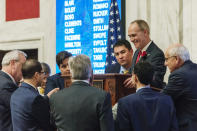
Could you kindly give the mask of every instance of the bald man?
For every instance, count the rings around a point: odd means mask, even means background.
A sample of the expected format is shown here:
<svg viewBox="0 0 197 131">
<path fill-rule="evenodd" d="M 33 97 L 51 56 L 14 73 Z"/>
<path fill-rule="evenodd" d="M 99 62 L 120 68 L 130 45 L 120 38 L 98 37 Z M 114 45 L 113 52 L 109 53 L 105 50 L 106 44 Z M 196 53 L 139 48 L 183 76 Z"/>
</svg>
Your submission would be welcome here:
<svg viewBox="0 0 197 131">
<path fill-rule="evenodd" d="M 154 74 L 153 79 L 151 83 L 151 87 L 162 88 L 165 84 L 163 81 L 165 73 L 166 73 L 166 67 L 164 66 L 164 62 L 165 60 L 163 51 L 151 40 L 150 35 L 150 30 L 149 26 L 147 22 L 143 20 L 136 20 L 132 22 L 131 22 L 129 27 L 128 30 L 128 35 L 130 39 L 130 40 L 134 45 L 137 50 L 135 52 L 133 56 L 131 68 L 132 71 L 135 65 L 135 64 L 141 61 L 145 61 L 151 63 L 154 69 Z M 130 88 L 134 87 L 133 83 L 132 82 L 132 77 L 130 77 L 124 82 L 125 86 L 126 87 Z"/>
<path fill-rule="evenodd" d="M 167 94 L 171 96 L 175 104 L 177 117 L 180 131 L 196 131 L 197 127 L 197 79 L 196 81 L 197 75 L 197 64 L 193 63 L 190 59 L 190 56 L 188 50 L 181 44 L 173 44 L 166 50 L 165 55 L 165 64 L 169 69 L 171 73 L 169 77 L 167 86 L 163 89 L 163 93 Z"/>
</svg>

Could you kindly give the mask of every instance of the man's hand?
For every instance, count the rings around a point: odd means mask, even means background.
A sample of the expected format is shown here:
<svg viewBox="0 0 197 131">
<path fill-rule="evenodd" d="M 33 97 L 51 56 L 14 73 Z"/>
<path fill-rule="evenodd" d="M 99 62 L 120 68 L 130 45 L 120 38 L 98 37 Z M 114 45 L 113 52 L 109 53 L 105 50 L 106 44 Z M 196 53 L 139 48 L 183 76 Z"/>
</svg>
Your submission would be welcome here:
<svg viewBox="0 0 197 131">
<path fill-rule="evenodd" d="M 135 84 L 133 82 L 132 77 L 130 77 L 126 79 L 123 84 L 124 84 L 124 87 L 129 88 L 135 88 Z"/>
<path fill-rule="evenodd" d="M 52 94 L 57 92 L 58 90 L 59 92 L 59 88 L 53 88 L 55 89 L 51 90 L 47 95 L 49 99 Z"/>
</svg>

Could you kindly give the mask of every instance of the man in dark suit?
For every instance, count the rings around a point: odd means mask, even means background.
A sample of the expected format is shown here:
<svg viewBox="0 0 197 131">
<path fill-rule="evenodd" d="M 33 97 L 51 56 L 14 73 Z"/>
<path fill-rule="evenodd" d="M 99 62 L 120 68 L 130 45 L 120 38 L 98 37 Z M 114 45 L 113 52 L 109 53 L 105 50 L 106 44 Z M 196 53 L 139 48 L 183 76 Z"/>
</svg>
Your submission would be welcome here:
<svg viewBox="0 0 197 131">
<path fill-rule="evenodd" d="M 132 64 L 131 68 L 133 69 L 134 65 L 139 61 L 145 61 L 150 62 L 154 69 L 154 73 L 153 80 L 151 83 L 151 86 L 158 88 L 163 88 L 164 84 L 163 81 L 166 70 L 166 68 L 164 65 L 165 60 L 164 58 L 164 54 L 161 49 L 157 47 L 157 46 L 150 38 L 149 33 L 150 35 L 150 30 L 148 24 L 143 20 L 136 20 L 132 22 L 131 23 L 128 30 L 128 35 L 130 38 L 131 42 L 133 42 L 137 50 L 135 52 L 132 60 Z M 132 87 L 133 85 L 131 79 L 132 78 L 130 78 L 125 81 L 125 86 L 128 87 Z"/>
<path fill-rule="evenodd" d="M 68 61 L 70 56 L 71 58 L 72 54 L 66 51 L 62 51 L 60 52 L 56 55 L 56 62 L 60 70 L 60 73 L 55 74 L 47 78 L 47 80 L 45 92 L 44 94 L 46 95 L 47 94 L 52 90 L 55 88 L 60 88 L 60 90 L 64 88 L 65 83 L 64 82 L 64 77 L 63 79 L 62 75 L 66 75 L 70 74 L 70 71 L 68 67 Z"/>
<path fill-rule="evenodd" d="M 174 105 L 172 99 L 168 96 L 158 92 L 154 91 L 150 88 L 150 84 L 152 80 L 154 72 L 153 67 L 147 62 L 140 62 L 135 65 L 133 72 L 132 80 L 136 87 L 137 88 L 136 93 L 122 98 L 118 101 L 118 108 L 117 113 L 116 126 L 118 131 L 178 131 L 178 127 Z"/>
<path fill-rule="evenodd" d="M 173 44 L 166 50 L 165 55 L 165 64 L 169 69 L 171 73 L 169 77 L 167 86 L 163 89 L 163 92 L 171 96 L 174 101 L 176 109 L 177 117 L 179 125 L 180 131 L 196 131 L 197 129 L 197 78 L 197 64 L 196 64 L 191 61 L 190 60 L 190 56 L 188 50 L 181 44 Z"/>
<path fill-rule="evenodd" d="M 127 40 L 120 40 L 116 42 L 114 46 L 113 45 L 114 54 L 118 63 L 113 64 L 115 65 L 110 66 L 106 66 L 105 73 L 117 73 L 124 74 L 131 73 L 131 68 L 133 52 L 132 48 L 130 44 Z"/>
<path fill-rule="evenodd" d="M 23 64 L 22 68 L 22 72 L 23 78 L 24 80 L 19 88 L 12 94 L 10 102 L 12 118 L 13 128 L 14 131 L 38 131 L 36 130 L 52 131 L 53 129 L 51 125 L 50 124 L 50 117 L 49 108 L 48 97 L 50 97 L 50 95 L 58 90 L 57 88 L 51 91 L 47 96 L 43 97 L 38 93 L 37 87 L 41 85 L 41 83 L 45 76 L 40 63 L 36 60 L 28 60 Z"/>
<path fill-rule="evenodd" d="M 10 99 L 13 92 L 18 88 L 18 84 L 22 78 L 21 68 L 23 63 L 26 61 L 26 54 L 23 52 L 18 50 L 14 50 L 5 54 L 2 61 L 2 69 L 0 72 L 0 131 L 12 131 L 11 113 L 10 108 Z"/>
<path fill-rule="evenodd" d="M 89 57 L 85 55 L 78 55 L 75 57 L 69 58 L 69 65 L 71 73 L 72 79 L 72 84 L 69 88 L 65 88 L 62 90 L 52 95 L 50 99 L 50 106 L 53 118 L 54 118 L 56 126 L 58 131 L 113 131 L 114 129 L 112 114 L 110 94 L 100 89 L 91 86 L 92 78 L 92 72 L 91 63 Z"/>
</svg>

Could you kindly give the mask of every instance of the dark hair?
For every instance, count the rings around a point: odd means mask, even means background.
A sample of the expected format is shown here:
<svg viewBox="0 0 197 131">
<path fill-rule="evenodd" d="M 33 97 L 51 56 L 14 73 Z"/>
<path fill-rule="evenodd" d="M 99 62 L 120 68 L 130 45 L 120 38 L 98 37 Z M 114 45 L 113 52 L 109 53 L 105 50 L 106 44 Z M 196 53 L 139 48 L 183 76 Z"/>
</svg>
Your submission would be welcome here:
<svg viewBox="0 0 197 131">
<path fill-rule="evenodd" d="M 130 43 L 128 43 L 130 42 L 124 39 L 123 40 L 119 40 L 114 44 L 113 49 L 116 47 L 120 46 L 124 46 L 123 45 L 129 50 L 133 49 L 132 48 Z"/>
<path fill-rule="evenodd" d="M 56 62 L 59 68 L 60 67 L 60 63 L 61 65 L 63 61 L 67 58 L 71 57 L 72 55 L 72 54 L 66 51 L 63 51 L 59 52 L 56 56 Z"/>
<path fill-rule="evenodd" d="M 50 74 L 51 72 L 51 70 L 48 64 L 43 62 L 42 64 L 41 62 L 41 65 L 43 70 L 46 74 Z"/>
<path fill-rule="evenodd" d="M 134 67 L 134 71 L 133 71 L 135 75 L 137 75 L 138 78 L 140 82 L 141 83 L 146 85 L 150 84 L 153 78 L 154 70 L 152 65 L 148 62 L 142 61 L 144 62 L 138 62 Z"/>
<path fill-rule="evenodd" d="M 37 72 L 41 73 L 42 69 L 40 62 L 36 61 L 38 60 L 32 59 L 30 59 L 26 61 L 22 66 L 22 74 L 24 79 L 29 79 L 33 77 L 36 72 Z"/>
</svg>

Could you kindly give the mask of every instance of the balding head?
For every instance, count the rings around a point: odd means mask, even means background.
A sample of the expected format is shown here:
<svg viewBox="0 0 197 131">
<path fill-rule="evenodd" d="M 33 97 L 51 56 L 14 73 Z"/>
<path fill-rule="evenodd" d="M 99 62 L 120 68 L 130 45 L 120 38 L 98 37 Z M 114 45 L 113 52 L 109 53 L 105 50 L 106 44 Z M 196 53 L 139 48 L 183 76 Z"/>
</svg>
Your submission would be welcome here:
<svg viewBox="0 0 197 131">
<path fill-rule="evenodd" d="M 186 47 L 185 47 L 181 44 L 177 43 L 179 44 L 173 44 L 169 46 L 165 52 L 165 65 L 169 68 L 170 72 L 172 72 L 177 69 L 183 65 L 185 61 L 190 60 L 190 57 L 189 52 Z"/>
<path fill-rule="evenodd" d="M 149 36 L 150 32 L 150 30 L 148 25 L 146 21 L 142 20 L 136 20 L 132 22 L 131 23 L 128 29 L 128 35 L 130 39 L 130 40 L 134 45 L 137 48 L 135 49 L 139 49 L 141 50 L 151 41 Z"/>
<path fill-rule="evenodd" d="M 190 60 L 190 55 L 188 50 L 183 44 L 177 43 L 175 44 L 173 44 L 168 47 L 166 51 L 166 53 L 170 56 L 177 56 L 181 58 L 184 62 L 188 60 Z"/>
</svg>

